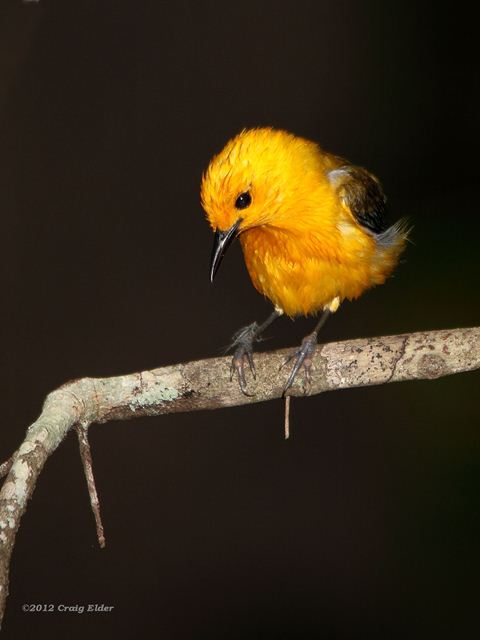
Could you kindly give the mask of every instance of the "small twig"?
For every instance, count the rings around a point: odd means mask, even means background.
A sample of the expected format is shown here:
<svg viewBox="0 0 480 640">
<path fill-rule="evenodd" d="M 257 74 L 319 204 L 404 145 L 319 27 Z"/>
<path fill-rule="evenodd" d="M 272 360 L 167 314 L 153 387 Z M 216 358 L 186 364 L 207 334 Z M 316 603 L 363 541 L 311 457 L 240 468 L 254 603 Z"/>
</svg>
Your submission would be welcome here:
<svg viewBox="0 0 480 640">
<path fill-rule="evenodd" d="M 291 397 L 288 393 L 285 396 L 285 416 L 284 429 L 285 439 L 289 439 L 290 431 L 289 427 L 290 411 L 290 401 Z"/>
<path fill-rule="evenodd" d="M 88 427 L 78 423 L 75 427 L 78 437 L 80 454 L 87 484 L 91 506 L 95 519 L 98 541 L 101 548 L 105 548 L 105 542 L 104 531 L 100 511 L 100 505 L 96 488 L 93 470 L 92 458 L 90 446 L 88 439 Z"/>
</svg>

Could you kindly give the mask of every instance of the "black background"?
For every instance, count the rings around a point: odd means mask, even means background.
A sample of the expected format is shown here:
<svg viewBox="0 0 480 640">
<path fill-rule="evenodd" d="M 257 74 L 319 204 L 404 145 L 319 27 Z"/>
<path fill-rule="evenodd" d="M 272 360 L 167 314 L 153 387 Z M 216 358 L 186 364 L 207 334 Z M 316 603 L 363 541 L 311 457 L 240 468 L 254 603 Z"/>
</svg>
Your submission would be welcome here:
<svg viewBox="0 0 480 640">
<path fill-rule="evenodd" d="M 388 194 L 392 219 L 407 215 L 415 228 L 405 259 L 390 282 L 353 303 L 346 303 L 323 330 L 323 341 L 478 324 L 478 85 L 474 20 L 457 3 L 337 1 L 147 2 L 40 2 L 3 2 L 0 11 L 0 135 L 2 460 L 19 444 L 48 392 L 73 377 L 114 375 L 219 354 L 237 328 L 269 314 L 269 305 L 251 287 L 238 246 L 228 254 L 213 288 L 207 277 L 212 236 L 199 204 L 199 179 L 212 154 L 244 126 L 273 125 L 319 141 L 325 147 L 379 174 Z M 480 451 L 477 373 L 448 378 L 353 390 L 293 401 L 291 441 L 282 439 L 283 407 L 280 401 L 232 409 L 93 426 L 90 434 L 108 544 L 103 552 L 98 547 L 75 439 L 72 433 L 47 463 L 16 539 L 4 637 L 68 637 L 256 638 L 425 637 L 443 628 L 459 638 L 478 622 Z M 272 327 L 266 348 L 297 345 L 312 323 L 282 319 Z M 114 605 L 112 614 L 22 613 L 22 603 Z"/>
</svg>

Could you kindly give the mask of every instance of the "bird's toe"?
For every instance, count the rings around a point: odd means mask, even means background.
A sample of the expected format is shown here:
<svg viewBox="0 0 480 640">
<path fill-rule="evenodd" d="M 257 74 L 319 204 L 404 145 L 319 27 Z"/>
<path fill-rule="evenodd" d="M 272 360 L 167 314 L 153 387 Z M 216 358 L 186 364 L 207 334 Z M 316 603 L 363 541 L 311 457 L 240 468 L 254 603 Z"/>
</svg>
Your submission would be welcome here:
<svg viewBox="0 0 480 640">
<path fill-rule="evenodd" d="M 317 343 L 317 335 L 315 332 L 304 338 L 300 347 L 296 352 L 287 358 L 281 366 L 281 368 L 286 364 L 292 360 L 294 360 L 294 364 L 283 390 L 283 398 L 287 392 L 293 385 L 300 370 L 303 369 L 304 375 L 304 392 L 307 394 L 311 386 L 311 374 L 313 367 L 313 355 L 315 351 Z"/>
<path fill-rule="evenodd" d="M 251 397 L 253 394 L 248 393 L 247 388 L 247 384 L 245 374 L 245 365 L 247 362 L 252 373 L 253 378 L 256 379 L 256 375 L 252 351 L 248 351 L 241 347 L 239 347 L 235 352 L 233 356 L 230 371 L 230 381 L 232 381 L 235 374 L 237 378 L 240 389 L 244 395 Z"/>
<path fill-rule="evenodd" d="M 258 328 L 258 324 L 255 322 L 238 331 L 232 338 L 232 343 L 228 350 L 234 350 L 230 371 L 230 381 L 232 381 L 234 375 L 236 375 L 240 389 L 246 396 L 253 396 L 247 390 L 247 384 L 245 374 L 245 367 L 247 364 L 255 381 L 256 377 L 256 370 L 253 355 L 253 342 L 255 341 Z"/>
</svg>

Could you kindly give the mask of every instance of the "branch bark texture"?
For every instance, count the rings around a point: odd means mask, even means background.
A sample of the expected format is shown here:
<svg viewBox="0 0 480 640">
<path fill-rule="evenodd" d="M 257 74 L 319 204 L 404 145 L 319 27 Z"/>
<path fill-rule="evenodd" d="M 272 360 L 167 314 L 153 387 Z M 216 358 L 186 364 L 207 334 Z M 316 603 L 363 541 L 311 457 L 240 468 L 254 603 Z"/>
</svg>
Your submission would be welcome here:
<svg viewBox="0 0 480 640">
<path fill-rule="evenodd" d="M 8 589 L 8 578 L 10 559 L 20 521 L 44 464 L 73 426 L 86 429 L 92 424 L 152 415 L 236 406 L 280 398 L 288 371 L 278 371 L 290 348 L 274 352 L 256 354 L 257 381 L 249 380 L 250 397 L 242 394 L 236 382 L 230 382 L 229 371 L 230 358 L 225 357 L 189 362 L 111 378 L 86 378 L 69 382 L 47 396 L 41 415 L 28 429 L 24 441 L 3 469 L 8 473 L 0 493 L 0 616 L 3 615 Z M 310 394 L 352 387 L 375 385 L 407 380 L 431 379 L 480 368 L 480 328 L 433 331 L 332 343 L 319 345 L 313 360 L 314 370 Z M 303 388 L 295 386 L 290 395 L 303 395 Z"/>
</svg>

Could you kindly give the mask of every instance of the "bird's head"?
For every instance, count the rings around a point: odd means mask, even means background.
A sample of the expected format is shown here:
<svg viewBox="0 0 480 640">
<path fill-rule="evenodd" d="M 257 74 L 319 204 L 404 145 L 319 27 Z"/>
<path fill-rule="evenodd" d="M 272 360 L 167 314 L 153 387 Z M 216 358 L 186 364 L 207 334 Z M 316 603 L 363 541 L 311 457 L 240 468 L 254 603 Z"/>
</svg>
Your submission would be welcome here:
<svg viewBox="0 0 480 640">
<path fill-rule="evenodd" d="M 201 192 L 202 205 L 215 235 L 212 255 L 210 276 L 212 281 L 228 246 L 242 233 L 259 226 L 272 225 L 281 226 L 283 220 L 287 219 L 298 200 L 302 182 L 300 178 L 308 158 L 312 158 L 317 147 L 313 143 L 284 131 L 270 128 L 257 128 L 243 131 L 227 143 L 223 150 L 213 158 L 202 179 Z"/>
</svg>

